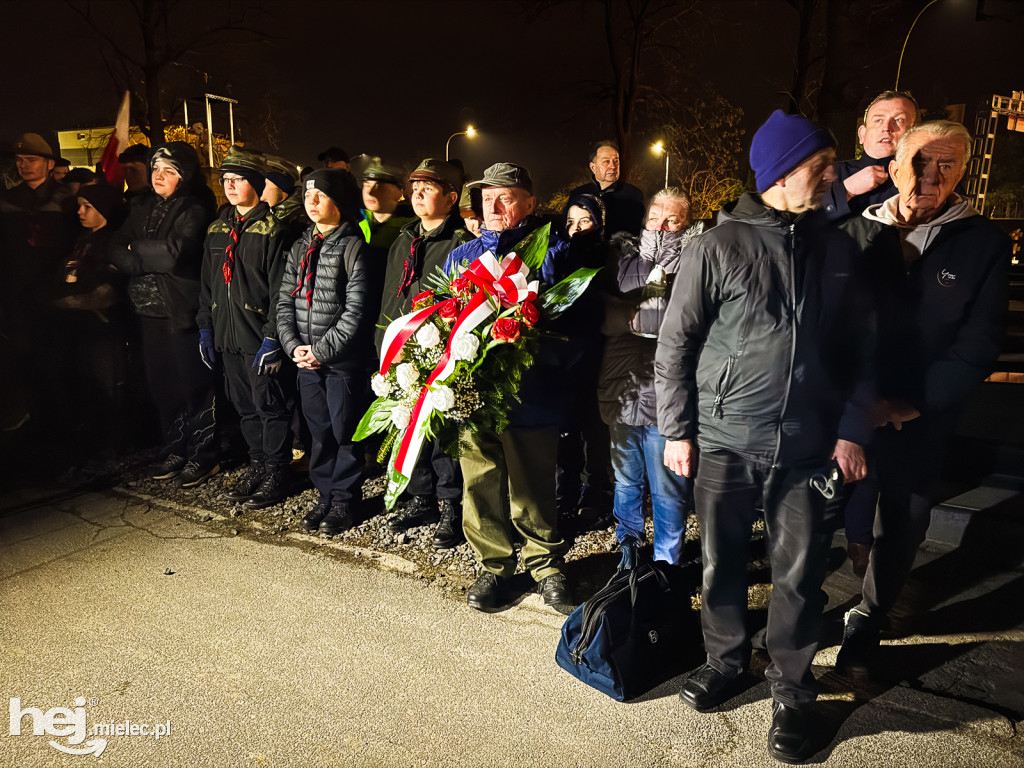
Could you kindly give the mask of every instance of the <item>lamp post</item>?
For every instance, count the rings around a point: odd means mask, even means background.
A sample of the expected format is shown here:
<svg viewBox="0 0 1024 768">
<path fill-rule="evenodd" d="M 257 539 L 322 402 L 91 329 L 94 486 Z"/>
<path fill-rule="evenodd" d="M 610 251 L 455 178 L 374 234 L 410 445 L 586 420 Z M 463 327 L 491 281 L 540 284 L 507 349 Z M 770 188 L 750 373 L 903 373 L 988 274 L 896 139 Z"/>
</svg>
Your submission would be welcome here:
<svg viewBox="0 0 1024 768">
<path fill-rule="evenodd" d="M 899 90 L 899 83 L 903 58 L 905 50 L 911 34 L 922 14 L 930 7 L 940 0 L 930 0 L 918 13 L 911 25 L 904 40 L 899 59 L 895 86 L 894 90 Z"/>
<path fill-rule="evenodd" d="M 656 156 L 665 155 L 665 180 L 664 187 L 667 188 L 669 184 L 669 167 L 670 155 L 663 142 L 659 141 L 652 145 L 651 150 Z"/>
<path fill-rule="evenodd" d="M 464 131 L 453 133 L 448 139 L 446 143 L 446 149 L 445 151 L 446 161 L 449 161 L 449 149 L 451 140 L 457 136 L 464 135 L 471 139 L 476 135 L 476 129 L 471 125 Z"/>
</svg>

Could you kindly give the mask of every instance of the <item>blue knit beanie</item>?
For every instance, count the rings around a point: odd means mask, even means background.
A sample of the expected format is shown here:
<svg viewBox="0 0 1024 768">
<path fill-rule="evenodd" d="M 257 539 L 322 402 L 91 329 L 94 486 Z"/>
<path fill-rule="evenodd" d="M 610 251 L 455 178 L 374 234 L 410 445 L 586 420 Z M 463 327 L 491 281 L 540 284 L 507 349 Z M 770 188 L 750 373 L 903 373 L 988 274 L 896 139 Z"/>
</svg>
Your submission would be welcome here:
<svg viewBox="0 0 1024 768">
<path fill-rule="evenodd" d="M 750 150 L 750 165 L 755 174 L 757 193 L 762 193 L 806 159 L 821 150 L 835 147 L 836 143 L 830 132 L 814 125 L 811 121 L 800 115 L 788 115 L 776 109 L 754 135 Z"/>
</svg>

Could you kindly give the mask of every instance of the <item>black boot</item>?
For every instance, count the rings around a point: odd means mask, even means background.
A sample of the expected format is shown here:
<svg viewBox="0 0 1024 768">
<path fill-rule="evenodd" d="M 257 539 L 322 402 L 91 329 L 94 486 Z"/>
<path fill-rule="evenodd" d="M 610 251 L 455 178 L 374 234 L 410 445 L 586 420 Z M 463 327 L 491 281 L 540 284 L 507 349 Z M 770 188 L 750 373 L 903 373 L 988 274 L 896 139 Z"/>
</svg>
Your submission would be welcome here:
<svg viewBox="0 0 1024 768">
<path fill-rule="evenodd" d="M 265 475 L 266 467 L 262 462 L 252 461 L 232 489 L 223 495 L 226 500 L 234 502 L 244 502 L 251 498 L 257 491 Z"/>
<path fill-rule="evenodd" d="M 318 529 L 320 533 L 330 536 L 333 536 L 352 527 L 354 523 L 348 506 L 342 502 L 333 502 L 331 506 L 328 514 L 321 522 Z"/>
<path fill-rule="evenodd" d="M 330 498 L 321 495 L 316 506 L 311 511 L 306 514 L 300 522 L 300 527 L 304 530 L 310 532 L 316 532 L 320 524 L 329 513 L 331 506 Z"/>
<path fill-rule="evenodd" d="M 401 506 L 395 516 L 388 521 L 388 527 L 394 532 L 399 533 L 408 529 L 438 522 L 440 515 L 435 496 L 413 496 L 410 500 Z"/>
<path fill-rule="evenodd" d="M 250 499 L 245 502 L 245 507 L 253 509 L 261 509 L 278 503 L 286 498 L 289 485 L 286 466 L 276 465 L 266 465 L 266 471 L 257 491 Z"/>
<path fill-rule="evenodd" d="M 440 503 L 440 520 L 434 533 L 433 542 L 435 549 L 441 550 L 453 548 L 463 541 L 461 506 L 458 502 L 450 499 L 443 499 Z"/>
</svg>

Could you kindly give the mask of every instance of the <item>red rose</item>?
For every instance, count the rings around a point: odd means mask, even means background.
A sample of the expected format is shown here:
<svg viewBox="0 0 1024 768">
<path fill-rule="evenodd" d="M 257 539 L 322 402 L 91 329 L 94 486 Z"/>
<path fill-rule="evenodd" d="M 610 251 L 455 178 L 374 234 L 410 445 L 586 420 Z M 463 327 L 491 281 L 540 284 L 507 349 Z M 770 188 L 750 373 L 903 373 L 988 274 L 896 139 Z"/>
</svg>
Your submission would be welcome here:
<svg viewBox="0 0 1024 768">
<path fill-rule="evenodd" d="M 457 295 L 467 295 L 473 292 L 474 288 L 474 285 L 470 279 L 464 275 L 457 278 L 451 282 L 451 291 Z"/>
<path fill-rule="evenodd" d="M 434 292 L 430 290 L 426 290 L 413 297 L 412 302 L 412 308 L 415 310 L 421 309 L 434 303 Z"/>
<path fill-rule="evenodd" d="M 446 323 L 451 324 L 456 320 L 463 307 L 458 300 L 454 298 L 450 298 L 442 303 L 438 311 L 440 318 Z"/>
<path fill-rule="evenodd" d="M 500 318 L 493 324 L 490 334 L 497 341 L 513 342 L 519 339 L 520 333 L 520 322 L 514 318 Z"/>
<path fill-rule="evenodd" d="M 532 301 L 526 301 L 521 304 L 518 311 L 523 320 L 527 325 L 532 327 L 539 321 L 540 317 L 539 311 Z"/>
</svg>

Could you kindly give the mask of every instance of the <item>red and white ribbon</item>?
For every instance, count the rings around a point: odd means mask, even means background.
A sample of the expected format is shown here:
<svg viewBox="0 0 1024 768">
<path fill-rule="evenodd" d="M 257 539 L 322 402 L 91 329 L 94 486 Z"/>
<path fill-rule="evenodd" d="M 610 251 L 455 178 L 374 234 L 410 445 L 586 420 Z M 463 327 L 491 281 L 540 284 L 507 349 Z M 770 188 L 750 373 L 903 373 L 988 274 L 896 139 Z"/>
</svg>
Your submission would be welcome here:
<svg viewBox="0 0 1024 768">
<path fill-rule="evenodd" d="M 410 422 L 398 447 L 395 459 L 395 469 L 406 478 L 410 476 L 421 449 L 432 408 L 426 404 L 431 386 L 446 381 L 454 371 L 458 361 L 452 354 L 452 343 L 459 335 L 470 333 L 502 307 L 510 307 L 537 297 L 539 286 L 537 281 L 527 281 L 529 270 L 518 256 L 510 254 L 498 261 L 492 252 L 488 251 L 461 272 L 479 288 L 471 297 L 453 325 L 446 347 L 419 394 L 411 414 Z M 403 345 L 443 302 L 406 314 L 392 322 L 386 330 L 382 347 L 381 376 L 385 374 L 397 357 Z"/>
</svg>

